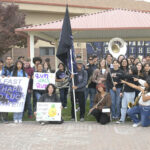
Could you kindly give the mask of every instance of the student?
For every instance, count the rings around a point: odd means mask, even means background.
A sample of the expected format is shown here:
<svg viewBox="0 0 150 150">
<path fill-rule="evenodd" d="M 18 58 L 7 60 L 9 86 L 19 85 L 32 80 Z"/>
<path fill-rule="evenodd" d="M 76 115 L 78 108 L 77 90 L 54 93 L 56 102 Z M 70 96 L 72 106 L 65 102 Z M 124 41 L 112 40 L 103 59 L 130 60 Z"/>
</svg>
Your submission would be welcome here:
<svg viewBox="0 0 150 150">
<path fill-rule="evenodd" d="M 61 82 L 65 81 L 65 79 L 66 79 L 68 75 L 66 74 L 65 65 L 63 63 L 59 63 L 58 67 L 59 69 L 56 73 L 56 82 L 62 83 Z M 61 87 L 59 90 L 60 94 L 60 99 L 62 103 L 63 108 L 67 108 L 67 101 L 68 87 L 67 86 L 63 86 L 65 87 Z"/>
<path fill-rule="evenodd" d="M 50 62 L 50 58 L 46 58 L 44 64 L 43 63 L 43 68 L 44 68 L 46 72 L 50 73 L 53 72 L 53 70 L 51 68 Z M 54 71 L 54 72 L 55 72 L 56 71 Z"/>
<path fill-rule="evenodd" d="M 43 68 L 46 73 L 51 73 L 51 68 L 46 61 L 45 63 L 44 61 Z"/>
<path fill-rule="evenodd" d="M 12 77 L 27 77 L 27 73 L 25 72 L 24 67 L 22 61 L 17 61 L 15 65 L 14 64 L 14 68 L 11 74 Z M 20 113 L 14 113 L 13 115 L 14 123 L 22 123 L 23 112 L 18 112 Z"/>
<path fill-rule="evenodd" d="M 42 63 L 42 61 L 41 57 L 34 57 L 33 59 L 34 67 L 33 68 L 34 72 L 37 72 L 38 68 L 37 70 L 38 65 Z M 35 90 L 33 90 L 33 110 L 35 108 L 36 102 L 37 100 L 35 94 Z M 43 71 L 43 70 L 42 69 L 42 71 Z"/>
<path fill-rule="evenodd" d="M 94 70 L 97 69 L 96 65 L 94 64 L 93 57 L 91 56 L 89 56 L 88 60 L 89 64 L 88 64 L 86 69 L 88 76 L 87 86 L 85 94 L 86 101 L 88 97 L 89 94 L 90 96 L 90 108 L 94 107 L 93 106 L 94 99 L 96 92 L 96 83 L 92 81 L 92 78 Z"/>
<path fill-rule="evenodd" d="M 120 116 L 120 105 L 121 101 L 120 94 L 122 87 L 121 81 L 119 76 L 116 75 L 119 74 L 123 74 L 122 70 L 120 70 L 119 66 L 119 62 L 116 60 L 114 60 L 113 63 L 113 70 L 112 68 L 111 73 L 109 72 L 107 76 L 107 80 L 106 81 L 107 87 L 110 93 L 112 102 L 111 108 L 112 114 L 112 119 L 118 120 Z"/>
<path fill-rule="evenodd" d="M 99 123 L 104 125 L 105 124 L 109 122 L 110 122 L 110 113 L 104 113 L 103 114 L 102 109 L 106 107 L 109 108 L 111 107 L 111 98 L 109 93 L 106 93 L 106 86 L 104 84 L 100 83 L 99 83 L 96 88 L 97 88 L 98 93 L 96 95 L 94 101 L 94 109 L 91 113 L 96 119 Z"/>
<path fill-rule="evenodd" d="M 0 60 L 0 77 L 4 77 L 8 75 L 9 73 L 7 69 L 5 67 L 4 69 L 3 63 L 4 65 L 3 60 Z M 8 113 L 6 112 L 0 112 L 0 119 L 3 121 L 1 122 L 8 123 Z"/>
<path fill-rule="evenodd" d="M 77 73 L 75 75 L 71 75 L 71 78 L 74 78 L 74 85 L 73 87 L 71 83 L 71 91 L 70 89 L 71 93 L 71 113 L 72 119 L 70 120 L 74 120 L 75 119 L 74 108 L 73 92 L 72 88 L 73 89 L 75 90 L 75 98 L 78 99 L 79 103 L 80 111 L 80 120 L 81 122 L 84 121 L 85 111 L 85 90 L 87 82 L 87 73 L 83 68 L 83 62 L 82 60 L 78 60 L 77 62 L 76 60 L 77 66 Z"/>
<path fill-rule="evenodd" d="M 31 96 L 32 94 L 33 80 L 32 78 L 34 70 L 33 69 L 30 65 L 31 59 L 30 58 L 26 58 L 24 62 L 25 68 L 26 73 L 27 73 L 29 78 L 30 78 L 28 87 L 26 99 L 24 113 L 27 109 L 28 113 L 28 118 L 30 118 L 31 120 L 33 113 L 32 115 L 32 111 Z"/>
<path fill-rule="evenodd" d="M 41 57 L 34 57 L 33 59 L 34 67 L 33 68 L 36 73 L 37 69 L 38 65 L 42 63 L 42 61 Z"/>
<path fill-rule="evenodd" d="M 94 71 L 92 78 L 92 81 L 96 83 L 96 84 L 103 83 L 105 86 L 106 84 L 106 80 L 108 72 L 108 68 L 106 66 L 106 61 L 107 60 L 103 59 L 99 62 L 99 68 L 95 70 Z"/>
<path fill-rule="evenodd" d="M 43 93 L 44 95 L 45 90 L 41 90 L 35 89 L 37 90 L 33 90 L 34 94 L 33 103 L 33 109 L 35 109 L 36 105 L 36 101 L 37 103 L 42 95 Z M 43 66 L 42 64 L 38 64 L 37 67 L 37 71 L 35 72 L 44 73 Z M 33 77 L 33 81 L 34 83 L 34 79 Z"/>
<path fill-rule="evenodd" d="M 136 89 L 140 91 L 139 96 L 138 94 L 139 98 L 139 105 L 135 105 L 135 106 L 129 109 L 128 109 L 127 113 L 133 121 L 133 127 L 137 127 L 141 125 L 144 127 L 146 127 L 150 125 L 150 77 L 149 77 L 144 84 L 144 87 L 146 88 L 140 87 L 142 86 L 137 86 L 131 83 L 127 82 L 123 80 L 122 79 L 122 83 L 124 83 L 131 87 Z M 140 115 L 140 119 L 136 116 L 139 115 Z"/>
<path fill-rule="evenodd" d="M 131 87 L 125 84 L 123 86 L 123 91 L 120 93 L 122 97 L 122 100 L 121 107 L 122 105 L 121 110 L 121 115 L 120 120 L 116 122 L 117 124 L 124 123 L 125 121 L 127 110 L 129 101 L 130 103 L 134 103 L 135 95 L 135 89 L 134 89 Z M 123 75 L 127 82 L 133 83 L 136 84 L 134 83 L 138 84 L 134 81 L 133 77 L 136 78 L 137 76 L 137 72 L 138 74 L 137 68 L 134 66 L 132 66 L 129 70 L 129 72 L 127 73 L 124 72 L 124 75 Z"/>
<path fill-rule="evenodd" d="M 46 88 L 46 92 L 45 90 L 46 93 L 41 96 L 38 102 L 60 102 L 60 100 L 56 94 L 56 89 L 54 85 L 52 84 L 48 84 Z M 52 123 L 63 123 L 63 119 L 59 122 L 60 121 L 54 122 Z M 44 125 L 46 123 L 50 123 L 50 121 L 48 122 L 43 122 L 42 120 L 41 125 Z M 34 113 L 36 116 L 36 107 Z"/>
<path fill-rule="evenodd" d="M 8 70 L 4 67 L 4 63 L 3 60 L 0 60 L 0 76 L 8 76 L 9 74 Z"/>
<path fill-rule="evenodd" d="M 145 81 L 150 74 L 150 64 L 149 63 L 145 63 L 144 66 L 143 73 L 144 79 Z"/>
<path fill-rule="evenodd" d="M 13 61 L 11 56 L 7 56 L 5 60 L 5 64 L 4 69 L 6 69 L 8 71 L 8 75 L 6 76 L 10 76 L 12 71 L 13 71 L 13 67 L 14 67 L 12 63 Z"/>
</svg>

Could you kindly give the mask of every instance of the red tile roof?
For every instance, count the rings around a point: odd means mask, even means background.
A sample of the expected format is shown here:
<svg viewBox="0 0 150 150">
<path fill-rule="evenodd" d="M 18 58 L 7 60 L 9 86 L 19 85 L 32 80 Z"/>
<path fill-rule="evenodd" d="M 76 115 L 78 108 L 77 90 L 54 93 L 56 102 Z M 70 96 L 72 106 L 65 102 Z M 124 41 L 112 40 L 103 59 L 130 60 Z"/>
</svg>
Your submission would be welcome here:
<svg viewBox="0 0 150 150">
<path fill-rule="evenodd" d="M 150 29 L 150 14 L 149 12 L 145 12 L 135 11 L 123 9 L 111 9 L 113 10 L 109 10 L 91 14 L 79 16 L 71 18 L 71 22 L 72 30 L 107 30 L 126 29 Z M 50 22 L 45 24 L 35 25 L 18 29 L 15 30 L 17 31 L 57 31 L 61 30 L 62 26 L 62 20 L 58 20 L 60 21 Z"/>
<path fill-rule="evenodd" d="M 60 6 L 65 6 L 67 1 L 69 5 L 69 6 L 73 7 L 92 8 L 100 8 L 98 9 L 107 8 L 125 8 L 135 10 L 141 10 L 150 11 L 150 3 L 146 2 L 143 0 L 111 0 L 0 0 L 0 1 L 7 2 L 13 2 L 17 3 L 32 4 L 43 5 Z"/>
</svg>

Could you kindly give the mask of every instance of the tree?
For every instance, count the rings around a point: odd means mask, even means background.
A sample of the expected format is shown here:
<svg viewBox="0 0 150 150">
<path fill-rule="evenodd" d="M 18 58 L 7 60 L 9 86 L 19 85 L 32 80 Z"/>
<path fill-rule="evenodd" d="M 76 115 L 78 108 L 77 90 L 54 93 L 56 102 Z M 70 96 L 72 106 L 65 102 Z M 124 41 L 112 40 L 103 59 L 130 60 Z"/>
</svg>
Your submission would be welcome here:
<svg viewBox="0 0 150 150">
<path fill-rule="evenodd" d="M 25 26 L 25 14 L 20 11 L 19 10 L 18 6 L 13 4 L 9 5 L 4 5 L 4 3 L 0 3 L 0 57 L 12 49 L 12 47 L 16 46 L 21 47 L 25 47 L 27 42 L 27 41 L 26 37 L 25 37 L 15 34 L 15 29 L 18 28 Z"/>
</svg>

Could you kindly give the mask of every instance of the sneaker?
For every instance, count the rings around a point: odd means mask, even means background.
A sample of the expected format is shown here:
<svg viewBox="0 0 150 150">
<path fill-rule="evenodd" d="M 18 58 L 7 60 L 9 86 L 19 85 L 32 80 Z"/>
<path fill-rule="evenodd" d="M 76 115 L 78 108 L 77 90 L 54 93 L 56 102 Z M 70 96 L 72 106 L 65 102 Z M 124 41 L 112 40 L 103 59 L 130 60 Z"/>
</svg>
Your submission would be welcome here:
<svg viewBox="0 0 150 150">
<path fill-rule="evenodd" d="M 82 118 L 81 117 L 80 122 L 84 122 L 84 118 Z"/>
<path fill-rule="evenodd" d="M 80 111 L 80 107 L 79 106 L 76 110 L 76 112 Z"/>
<path fill-rule="evenodd" d="M 21 124 L 22 122 L 22 120 L 19 120 L 18 123 Z"/>
<path fill-rule="evenodd" d="M 14 120 L 14 123 L 17 124 L 18 122 L 18 120 Z"/>
<path fill-rule="evenodd" d="M 116 125 L 117 124 L 125 123 L 123 121 L 119 120 L 120 121 L 116 121 Z"/>
<path fill-rule="evenodd" d="M 136 127 L 137 127 L 141 125 L 141 122 L 137 123 L 135 123 L 131 126 Z"/>
<path fill-rule="evenodd" d="M 45 125 L 45 122 L 42 122 L 39 124 L 44 125 Z"/>
</svg>

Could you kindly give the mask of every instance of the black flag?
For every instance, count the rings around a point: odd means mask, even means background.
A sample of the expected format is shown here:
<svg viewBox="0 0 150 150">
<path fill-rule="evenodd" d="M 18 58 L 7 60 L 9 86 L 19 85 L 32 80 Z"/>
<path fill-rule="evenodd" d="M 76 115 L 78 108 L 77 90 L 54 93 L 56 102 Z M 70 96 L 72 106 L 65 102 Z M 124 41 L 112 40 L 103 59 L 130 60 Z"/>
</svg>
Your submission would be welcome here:
<svg viewBox="0 0 150 150">
<path fill-rule="evenodd" d="M 71 67 L 70 62 L 71 64 L 70 60 L 71 61 L 70 49 L 72 49 L 72 60 L 74 68 L 75 68 L 76 65 L 75 60 L 74 53 L 73 42 L 72 31 L 71 27 L 69 14 L 68 10 L 68 6 L 66 6 L 66 12 L 64 17 L 62 29 L 60 37 L 60 39 L 57 52 L 56 57 L 57 55 L 58 59 L 60 59 L 70 71 L 70 65 Z"/>
</svg>

